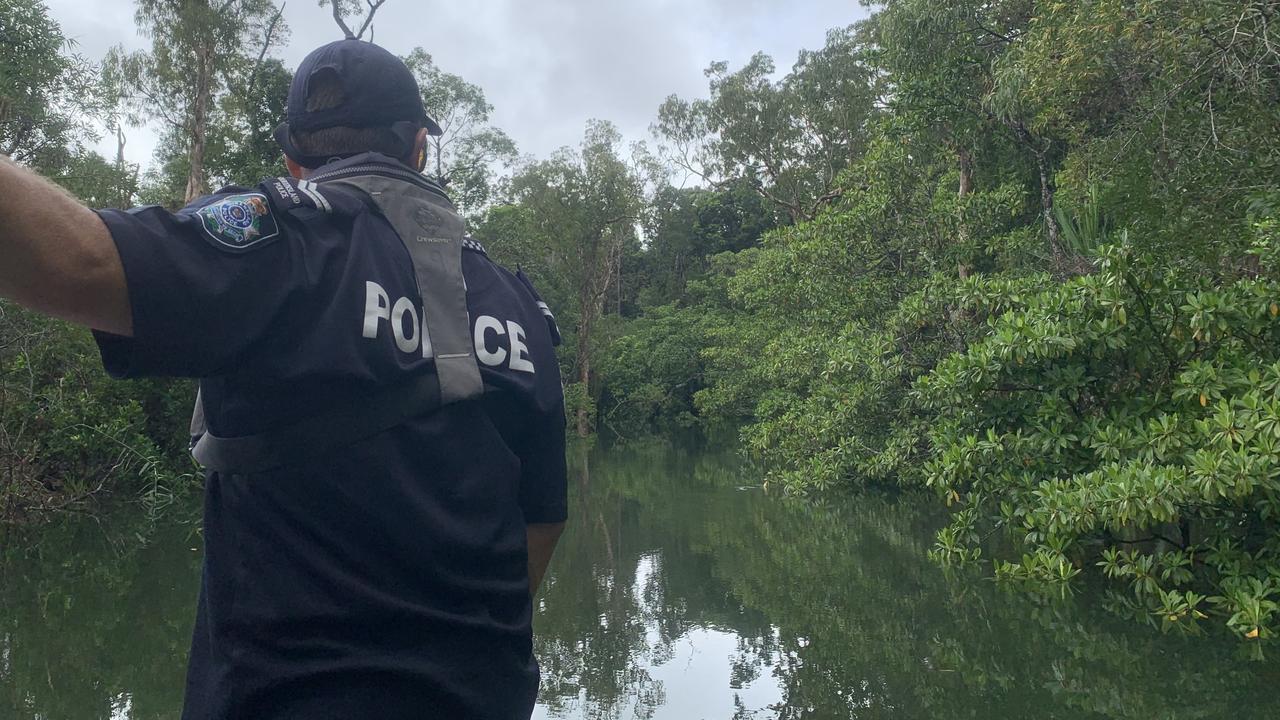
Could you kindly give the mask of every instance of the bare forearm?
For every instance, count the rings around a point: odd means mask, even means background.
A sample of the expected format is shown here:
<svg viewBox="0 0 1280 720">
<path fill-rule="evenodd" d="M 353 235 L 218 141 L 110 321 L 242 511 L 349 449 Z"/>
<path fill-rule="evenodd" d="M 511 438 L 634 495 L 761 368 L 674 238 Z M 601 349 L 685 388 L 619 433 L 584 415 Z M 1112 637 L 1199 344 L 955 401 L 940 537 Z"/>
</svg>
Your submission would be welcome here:
<svg viewBox="0 0 1280 720">
<path fill-rule="evenodd" d="M 102 220 L 57 186 L 0 156 L 0 295 L 39 312 L 121 335 L 132 335 L 132 321 L 125 277 L 119 254 Z"/>
<path fill-rule="evenodd" d="M 530 583 L 530 595 L 536 595 L 564 526 L 564 522 L 554 524 L 531 524 L 527 526 L 528 556 L 528 571 Z"/>
</svg>

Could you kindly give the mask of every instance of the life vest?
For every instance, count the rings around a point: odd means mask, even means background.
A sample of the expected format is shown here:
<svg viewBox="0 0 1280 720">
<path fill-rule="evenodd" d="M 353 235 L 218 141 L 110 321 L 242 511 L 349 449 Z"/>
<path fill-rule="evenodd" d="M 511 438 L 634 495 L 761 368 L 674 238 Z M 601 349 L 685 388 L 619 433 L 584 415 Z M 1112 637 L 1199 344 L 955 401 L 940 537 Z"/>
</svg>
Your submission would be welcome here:
<svg viewBox="0 0 1280 720">
<path fill-rule="evenodd" d="M 336 407 L 288 426 L 253 435 L 225 438 L 212 435 L 206 428 L 202 398 L 198 393 L 191 422 L 192 454 L 203 467 L 220 473 L 251 474 L 289 465 L 327 451 L 366 439 L 446 405 L 477 397 L 485 391 L 472 339 L 461 258 L 466 240 L 463 222 L 448 199 L 406 168 L 402 180 L 381 164 L 375 174 L 361 174 L 359 165 L 345 167 L 324 185 L 351 191 L 387 221 L 410 254 L 429 336 L 435 370 L 388 386 L 356 403 Z M 302 183 L 303 194 L 320 192 L 315 183 L 326 176 L 316 176 Z"/>
</svg>

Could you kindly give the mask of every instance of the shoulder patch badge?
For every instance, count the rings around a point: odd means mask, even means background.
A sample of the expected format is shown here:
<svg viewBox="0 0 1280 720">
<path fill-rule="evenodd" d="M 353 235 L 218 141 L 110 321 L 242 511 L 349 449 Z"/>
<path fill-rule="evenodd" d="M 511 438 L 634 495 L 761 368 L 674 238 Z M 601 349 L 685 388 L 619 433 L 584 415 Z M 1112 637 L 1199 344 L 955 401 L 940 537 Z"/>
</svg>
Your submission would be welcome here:
<svg viewBox="0 0 1280 720">
<path fill-rule="evenodd" d="M 243 251 L 279 235 L 279 227 L 266 196 L 260 193 L 249 193 L 223 197 L 200 209 L 197 213 L 205 233 L 221 247 L 234 251 Z"/>
</svg>

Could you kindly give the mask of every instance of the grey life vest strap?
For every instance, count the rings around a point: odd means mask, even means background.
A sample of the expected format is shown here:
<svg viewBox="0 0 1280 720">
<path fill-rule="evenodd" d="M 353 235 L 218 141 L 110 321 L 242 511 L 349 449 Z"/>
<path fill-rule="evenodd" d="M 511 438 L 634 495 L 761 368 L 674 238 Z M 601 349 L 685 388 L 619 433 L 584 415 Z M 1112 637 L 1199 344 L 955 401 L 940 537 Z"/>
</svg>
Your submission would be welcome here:
<svg viewBox="0 0 1280 720">
<path fill-rule="evenodd" d="M 462 220 L 447 202 L 425 189 L 408 182 L 375 175 L 368 175 L 330 181 L 331 183 L 352 187 L 369 197 L 392 226 L 411 256 L 425 317 L 426 332 L 429 337 L 443 401 L 449 403 L 477 396 L 483 392 L 483 384 L 474 351 L 462 266 L 463 241 L 465 232 Z"/>
<path fill-rule="evenodd" d="M 443 406 L 439 386 L 434 375 L 427 373 L 402 383 L 386 387 L 365 398 L 289 425 L 251 436 L 224 438 L 212 436 L 202 427 L 191 453 L 206 469 L 225 474 L 254 474 L 296 464 L 318 456 L 324 452 L 349 445 L 382 433 L 419 416 L 425 415 Z M 195 412 L 202 416 L 202 403 L 198 395 Z M 193 423 L 193 437 L 197 433 Z"/>
<path fill-rule="evenodd" d="M 190 424 L 189 434 L 191 438 L 191 442 L 193 449 L 197 440 L 207 433 L 207 425 L 205 419 L 202 391 L 198 386 Z"/>
</svg>

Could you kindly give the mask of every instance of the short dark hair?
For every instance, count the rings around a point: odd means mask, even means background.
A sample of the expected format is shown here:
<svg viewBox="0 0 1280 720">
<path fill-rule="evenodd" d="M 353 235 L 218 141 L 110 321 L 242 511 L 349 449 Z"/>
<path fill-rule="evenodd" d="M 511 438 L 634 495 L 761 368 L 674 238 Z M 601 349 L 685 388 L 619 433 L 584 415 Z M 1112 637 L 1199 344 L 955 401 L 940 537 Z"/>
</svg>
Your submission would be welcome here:
<svg viewBox="0 0 1280 720">
<path fill-rule="evenodd" d="M 334 157 L 347 156 L 367 152 L 378 152 L 400 160 L 406 160 L 411 148 L 405 148 L 401 139 L 390 127 L 355 128 L 339 126 L 303 132 L 293 132 L 292 137 L 297 150 L 305 155 L 313 157 Z M 345 94 L 339 77 L 335 74 L 320 73 L 312 77 L 308 89 L 306 108 L 308 112 L 336 107 L 344 102 Z"/>
</svg>

